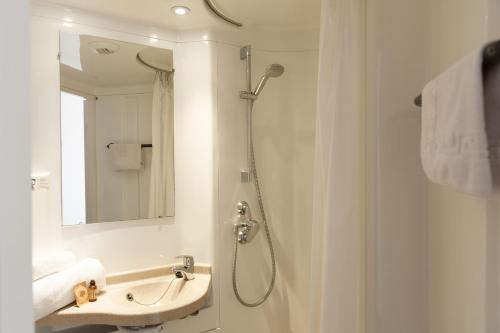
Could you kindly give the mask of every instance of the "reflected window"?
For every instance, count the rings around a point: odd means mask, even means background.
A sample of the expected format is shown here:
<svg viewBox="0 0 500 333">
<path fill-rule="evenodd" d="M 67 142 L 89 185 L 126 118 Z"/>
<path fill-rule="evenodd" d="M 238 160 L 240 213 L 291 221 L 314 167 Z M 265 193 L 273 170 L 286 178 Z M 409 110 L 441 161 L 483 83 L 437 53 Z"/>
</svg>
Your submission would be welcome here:
<svg viewBox="0 0 500 333">
<path fill-rule="evenodd" d="M 81 96 L 67 92 L 61 91 L 61 139 L 62 183 L 62 216 L 64 225 L 73 224 L 85 224 L 86 220 L 85 162 L 85 98 Z"/>
</svg>

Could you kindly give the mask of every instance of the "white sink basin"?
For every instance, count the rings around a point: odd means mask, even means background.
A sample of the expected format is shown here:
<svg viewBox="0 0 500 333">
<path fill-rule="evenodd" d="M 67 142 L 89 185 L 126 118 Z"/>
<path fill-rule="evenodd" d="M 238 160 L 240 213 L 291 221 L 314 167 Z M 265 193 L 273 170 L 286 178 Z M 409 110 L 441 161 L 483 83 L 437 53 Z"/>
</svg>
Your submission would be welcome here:
<svg viewBox="0 0 500 333">
<path fill-rule="evenodd" d="M 73 304 L 54 313 L 38 321 L 36 325 L 58 327 L 64 326 L 98 324 L 120 326 L 137 326 L 156 325 L 169 321 L 182 318 L 194 313 L 206 305 L 211 281 L 210 266 L 196 266 L 195 270 L 194 279 L 189 281 L 176 277 L 170 273 L 170 267 L 165 267 L 108 276 L 108 285 L 105 291 L 99 295 L 98 301 L 85 304 L 81 307 L 77 307 Z"/>
<path fill-rule="evenodd" d="M 126 289 L 127 294 L 123 296 L 123 292 L 117 292 L 115 296 L 117 296 L 116 301 L 117 305 L 123 305 L 125 298 L 130 305 L 136 304 L 144 306 L 162 306 L 177 300 L 179 296 L 182 297 L 181 292 L 186 293 L 192 288 L 192 284 L 186 284 L 187 281 L 171 276 L 167 279 L 163 279 L 159 281 L 144 282 Z"/>
</svg>

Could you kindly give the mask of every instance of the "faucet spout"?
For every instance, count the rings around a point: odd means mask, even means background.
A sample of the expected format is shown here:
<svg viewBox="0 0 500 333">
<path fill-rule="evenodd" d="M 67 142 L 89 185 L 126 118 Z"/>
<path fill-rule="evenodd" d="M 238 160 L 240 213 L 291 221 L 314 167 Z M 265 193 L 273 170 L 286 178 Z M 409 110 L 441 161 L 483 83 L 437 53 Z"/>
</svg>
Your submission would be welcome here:
<svg viewBox="0 0 500 333">
<path fill-rule="evenodd" d="M 186 281 L 194 280 L 195 278 L 193 274 L 186 271 L 185 270 L 184 268 L 174 267 L 173 269 L 172 267 L 172 272 L 175 274 L 177 278 L 182 278 Z"/>
<path fill-rule="evenodd" d="M 193 256 L 187 255 L 179 255 L 181 256 L 176 256 L 177 259 L 183 259 L 183 264 L 181 265 L 175 265 L 172 267 L 172 271 L 178 278 L 182 278 L 187 281 L 189 280 L 193 280 L 195 278 L 194 275 L 194 260 Z"/>
</svg>

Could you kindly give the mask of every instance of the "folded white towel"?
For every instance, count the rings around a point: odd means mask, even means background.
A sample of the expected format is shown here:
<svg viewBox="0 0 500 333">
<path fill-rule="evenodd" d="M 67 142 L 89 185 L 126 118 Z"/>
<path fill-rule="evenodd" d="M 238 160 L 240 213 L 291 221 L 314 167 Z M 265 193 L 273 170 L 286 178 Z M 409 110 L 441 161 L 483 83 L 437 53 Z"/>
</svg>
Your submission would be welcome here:
<svg viewBox="0 0 500 333">
<path fill-rule="evenodd" d="M 423 91 L 421 154 L 423 167 L 428 178 L 432 181 L 471 194 L 484 194 L 492 191 L 492 180 L 485 123 L 482 75 L 482 50 L 477 50 L 453 66 L 434 80 L 427 84 Z"/>
<path fill-rule="evenodd" d="M 36 320 L 40 319 L 61 308 L 75 301 L 73 289 L 79 282 L 86 281 L 88 285 L 90 280 L 95 280 L 99 290 L 103 290 L 106 285 L 106 281 L 104 268 L 98 260 L 94 259 L 86 259 L 81 262 L 69 268 L 54 274 L 50 275 L 38 280 L 33 283 L 33 306 Z"/>
<path fill-rule="evenodd" d="M 75 255 L 71 252 L 67 251 L 59 252 L 41 256 L 34 256 L 32 263 L 32 280 L 34 281 L 44 277 L 51 274 L 61 271 L 74 265 L 77 263 L 77 259 Z"/>
<path fill-rule="evenodd" d="M 113 164 L 115 171 L 137 171 L 141 169 L 143 164 L 142 155 L 141 144 L 126 144 L 114 143 L 109 146 L 111 154 Z"/>
</svg>

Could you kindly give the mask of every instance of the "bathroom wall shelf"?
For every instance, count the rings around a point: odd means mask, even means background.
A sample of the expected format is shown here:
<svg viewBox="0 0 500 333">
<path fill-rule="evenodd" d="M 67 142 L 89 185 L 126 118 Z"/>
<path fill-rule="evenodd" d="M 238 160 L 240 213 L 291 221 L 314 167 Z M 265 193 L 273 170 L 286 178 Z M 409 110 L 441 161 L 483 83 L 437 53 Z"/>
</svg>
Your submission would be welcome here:
<svg viewBox="0 0 500 333">
<path fill-rule="evenodd" d="M 484 47 L 483 52 L 483 63 L 482 68 L 484 72 L 500 61 L 500 40 L 493 42 Z M 414 100 L 415 106 L 422 107 L 422 96 L 420 93 Z"/>
</svg>

